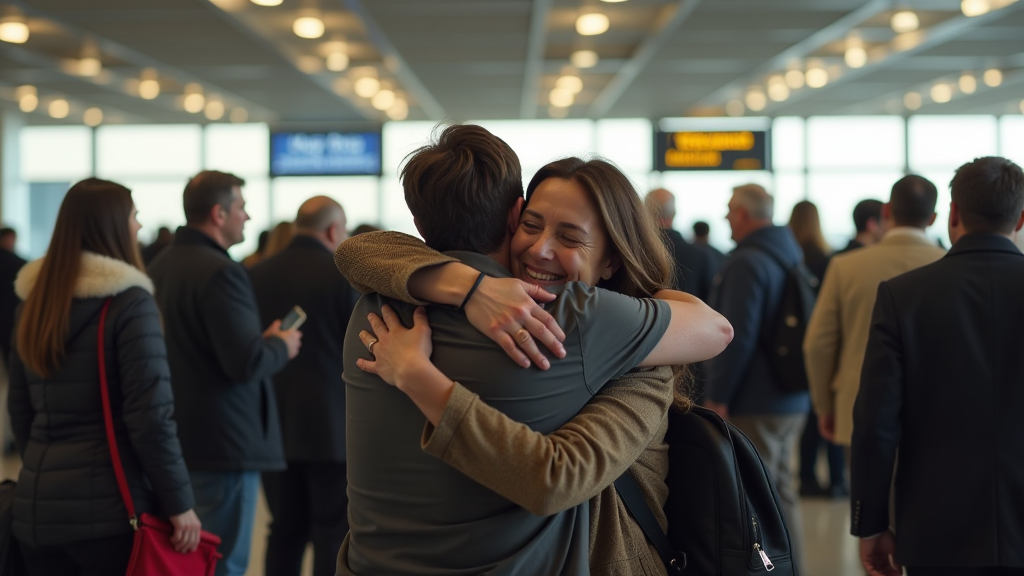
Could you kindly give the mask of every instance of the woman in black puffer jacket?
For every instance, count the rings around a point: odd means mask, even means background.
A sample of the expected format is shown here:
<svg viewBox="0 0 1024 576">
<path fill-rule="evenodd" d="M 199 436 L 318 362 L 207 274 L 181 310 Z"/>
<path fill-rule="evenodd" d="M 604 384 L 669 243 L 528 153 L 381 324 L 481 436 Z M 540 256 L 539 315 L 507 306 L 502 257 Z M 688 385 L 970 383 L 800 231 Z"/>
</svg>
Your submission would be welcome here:
<svg viewBox="0 0 1024 576">
<path fill-rule="evenodd" d="M 15 439 L 23 460 L 14 506 L 13 532 L 23 552 L 30 575 L 125 574 L 132 545 L 133 530 L 119 492 L 105 434 L 97 357 L 99 317 L 104 301 L 112 299 L 103 336 L 115 436 L 137 513 L 147 512 L 169 518 L 174 527 L 173 543 L 180 552 L 193 551 L 199 542 L 200 523 L 193 510 L 194 498 L 177 436 L 165 345 L 151 281 L 143 272 L 136 239 L 139 226 L 130 190 L 113 182 L 89 178 L 72 186 L 62 203 L 46 258 L 27 264 L 19 274 L 14 287 L 25 303 L 19 308 L 10 362 L 9 408 Z"/>
</svg>

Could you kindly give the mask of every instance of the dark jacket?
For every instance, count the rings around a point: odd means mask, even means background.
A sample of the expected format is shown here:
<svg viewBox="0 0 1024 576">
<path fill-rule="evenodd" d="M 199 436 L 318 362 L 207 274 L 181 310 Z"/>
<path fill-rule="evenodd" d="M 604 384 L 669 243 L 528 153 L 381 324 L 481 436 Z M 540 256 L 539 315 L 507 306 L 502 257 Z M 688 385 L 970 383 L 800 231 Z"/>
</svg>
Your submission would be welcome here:
<svg viewBox="0 0 1024 576">
<path fill-rule="evenodd" d="M 283 317 L 293 306 L 298 305 L 307 313 L 307 319 L 300 329 L 303 333 L 302 353 L 273 377 L 281 420 L 286 459 L 290 461 L 345 461 L 345 387 L 341 377 L 344 367 L 342 349 L 355 298 L 353 290 L 334 264 L 333 253 L 315 238 L 298 234 L 285 250 L 257 264 L 250 271 L 263 326 Z"/>
<path fill-rule="evenodd" d="M 800 246 L 804 256 L 803 261 L 808 270 L 813 274 L 819 283 L 815 286 L 815 294 L 817 294 L 824 279 L 825 272 L 831 259 L 831 255 L 823 252 L 816 246 L 812 245 Z"/>
<path fill-rule="evenodd" d="M 132 532 L 111 464 L 102 409 L 97 356 L 98 323 L 103 302 L 112 295 L 104 337 L 111 406 L 120 455 L 137 512 L 155 513 L 164 516 L 179 514 L 194 506 L 194 498 L 176 432 L 169 372 L 159 318 L 149 279 L 140 271 L 120 261 L 86 253 L 72 305 L 64 358 L 59 368 L 44 379 L 24 366 L 16 346 L 11 356 L 9 411 L 16 442 L 23 459 L 14 506 L 13 532 L 19 540 L 33 546 L 65 544 Z M 26 265 L 18 279 L 19 294 L 27 297 L 39 274 L 40 260 Z"/>
<path fill-rule="evenodd" d="M 896 561 L 911 567 L 1024 567 L 1024 423 L 1024 356 L 1021 352 L 1020 331 L 1024 316 L 1024 256 L 1010 240 L 995 235 L 973 234 L 962 237 L 941 260 L 879 284 L 854 415 L 852 447 L 852 534 L 864 537 L 887 530 L 890 487 L 897 448 L 900 458 L 895 481 Z"/>
<path fill-rule="evenodd" d="M 25 265 L 26 261 L 8 250 L 0 249 L 0 352 L 6 361 L 11 349 L 11 342 L 14 323 L 14 316 L 15 310 L 20 302 L 20 298 L 16 294 L 14 288 L 14 281 L 21 268 Z"/>
<path fill-rule="evenodd" d="M 722 267 L 712 291 L 710 305 L 729 320 L 734 329 L 734 340 L 720 355 L 704 363 L 706 374 L 706 397 L 714 402 L 727 404 L 732 414 L 790 414 L 803 413 L 809 410 L 809 396 L 807 392 L 791 393 L 781 389 L 770 367 L 765 344 L 767 330 L 773 326 L 780 307 L 787 273 L 765 250 L 770 251 L 787 264 L 794 265 L 802 261 L 802 253 L 788 227 L 768 226 L 752 233 L 741 241 Z"/>
<path fill-rule="evenodd" d="M 156 296 L 165 324 L 168 352 L 182 447 L 189 470 L 228 471 L 263 471 L 284 469 L 284 458 L 277 406 L 270 377 L 288 363 L 287 349 L 283 340 L 275 337 L 265 338 L 250 280 L 246 270 L 209 237 L 193 228 L 182 227 L 177 230 L 173 244 L 158 256 L 148 270 L 156 286 Z"/>
<path fill-rule="evenodd" d="M 673 229 L 662 229 L 663 239 L 673 258 L 675 267 L 675 287 L 679 290 L 685 291 L 705 301 L 709 298 L 714 277 L 718 270 L 718 265 L 710 253 L 686 242 L 680 233 Z"/>
</svg>

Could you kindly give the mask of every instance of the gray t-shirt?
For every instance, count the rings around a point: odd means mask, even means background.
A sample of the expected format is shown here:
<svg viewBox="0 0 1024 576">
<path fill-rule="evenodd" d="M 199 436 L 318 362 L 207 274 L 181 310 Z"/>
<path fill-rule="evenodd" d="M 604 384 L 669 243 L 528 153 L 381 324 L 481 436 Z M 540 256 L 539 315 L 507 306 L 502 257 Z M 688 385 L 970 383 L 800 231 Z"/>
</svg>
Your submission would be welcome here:
<svg viewBox="0 0 1024 576">
<path fill-rule="evenodd" d="M 588 574 L 589 508 L 587 503 L 548 517 L 537 517 L 421 450 L 420 442 L 425 418 L 404 393 L 356 367 L 357 358 L 373 359 L 358 338 L 359 330 L 370 330 L 366 317 L 388 303 L 410 327 L 414 307 L 372 293 L 359 300 L 349 325 L 344 348 L 350 539 L 347 563 L 350 570 L 361 576 L 404 574 L 439 575 Z M 671 312 L 665 302 L 641 300 L 571 282 L 547 308 L 565 332 L 566 359 L 552 359 L 550 370 L 524 369 L 511 360 L 499 346 L 473 328 L 462 313 L 441 305 L 428 308 L 433 344 L 432 361 L 442 372 L 479 395 L 483 401 L 537 431 L 548 434 L 567 422 L 608 382 L 638 365 L 654 348 L 668 327 Z M 509 277 L 509 273 L 495 261 L 476 253 L 454 252 L 448 254 L 493 277 Z"/>
</svg>

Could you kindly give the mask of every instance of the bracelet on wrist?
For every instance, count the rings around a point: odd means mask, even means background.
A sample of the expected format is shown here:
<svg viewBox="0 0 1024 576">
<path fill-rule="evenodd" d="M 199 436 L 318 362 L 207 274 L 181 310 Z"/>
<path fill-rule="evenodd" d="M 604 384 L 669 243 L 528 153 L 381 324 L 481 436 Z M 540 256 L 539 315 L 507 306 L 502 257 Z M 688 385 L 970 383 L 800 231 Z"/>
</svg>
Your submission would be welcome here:
<svg viewBox="0 0 1024 576">
<path fill-rule="evenodd" d="M 462 303 L 457 310 L 461 312 L 465 307 L 476 290 L 477 290 L 485 276 L 485 272 L 480 272 L 473 285 L 467 293 Z"/>
</svg>

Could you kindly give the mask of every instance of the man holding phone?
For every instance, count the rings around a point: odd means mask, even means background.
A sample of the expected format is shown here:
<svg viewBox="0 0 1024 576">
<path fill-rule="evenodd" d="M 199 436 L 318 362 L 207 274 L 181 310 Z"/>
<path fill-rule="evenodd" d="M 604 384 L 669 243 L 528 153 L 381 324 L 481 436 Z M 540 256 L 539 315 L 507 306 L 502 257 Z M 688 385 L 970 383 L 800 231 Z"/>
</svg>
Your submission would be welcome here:
<svg viewBox="0 0 1024 576">
<path fill-rule="evenodd" d="M 273 519 L 268 542 L 265 572 L 277 576 L 298 576 L 307 542 L 314 546 L 314 576 L 334 575 L 337 551 L 348 530 L 347 513 L 345 431 L 345 388 L 342 379 L 344 337 L 355 300 L 353 290 L 334 265 L 333 252 L 346 237 L 346 216 L 341 205 L 327 196 L 316 196 L 301 204 L 296 219 L 296 236 L 286 249 L 253 267 L 250 271 L 263 323 L 282 318 L 282 325 L 303 321 L 303 354 L 273 377 L 280 414 L 288 469 L 263 473 L 264 489 Z"/>
</svg>

